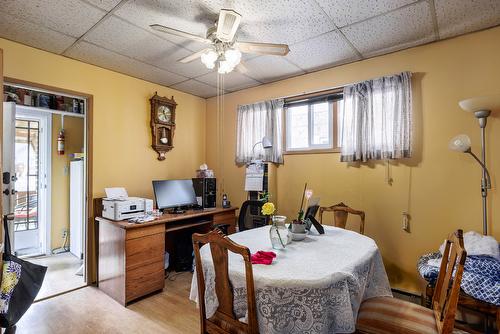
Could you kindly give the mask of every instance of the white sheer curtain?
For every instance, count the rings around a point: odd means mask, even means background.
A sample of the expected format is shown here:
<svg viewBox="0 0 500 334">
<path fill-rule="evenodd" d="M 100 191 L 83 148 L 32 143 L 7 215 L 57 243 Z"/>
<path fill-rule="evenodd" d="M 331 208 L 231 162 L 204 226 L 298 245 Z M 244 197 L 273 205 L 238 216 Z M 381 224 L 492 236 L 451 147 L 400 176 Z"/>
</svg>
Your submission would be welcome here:
<svg viewBox="0 0 500 334">
<path fill-rule="evenodd" d="M 340 120 L 341 124 L 341 162 L 394 159 L 406 158 L 411 157 L 412 119 L 412 105 L 411 72 L 404 72 L 399 74 L 370 80 L 345 87 L 343 92 L 344 104 L 344 109 Z"/>
<path fill-rule="evenodd" d="M 284 99 L 277 99 L 246 105 L 238 106 L 237 125 L 237 133 L 236 164 L 243 164 L 249 162 L 253 159 L 258 159 L 279 164 L 283 163 L 282 119 Z M 261 141 L 265 135 L 272 141 L 273 147 L 265 150 L 261 144 L 255 147 L 254 154 L 252 154 L 252 149 L 255 144 Z"/>
</svg>

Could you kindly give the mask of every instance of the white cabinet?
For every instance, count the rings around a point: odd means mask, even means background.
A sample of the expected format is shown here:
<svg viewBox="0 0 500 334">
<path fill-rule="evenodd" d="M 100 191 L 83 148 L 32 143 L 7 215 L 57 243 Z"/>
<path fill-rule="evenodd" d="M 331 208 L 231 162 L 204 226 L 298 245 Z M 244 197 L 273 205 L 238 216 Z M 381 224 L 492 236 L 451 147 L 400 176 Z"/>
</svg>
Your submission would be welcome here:
<svg viewBox="0 0 500 334">
<path fill-rule="evenodd" d="M 83 237 L 84 235 L 83 231 L 84 227 L 84 200 L 83 196 L 84 192 L 84 160 L 76 160 L 70 162 L 70 252 L 80 259 L 83 259 L 83 247 L 84 241 Z"/>
</svg>

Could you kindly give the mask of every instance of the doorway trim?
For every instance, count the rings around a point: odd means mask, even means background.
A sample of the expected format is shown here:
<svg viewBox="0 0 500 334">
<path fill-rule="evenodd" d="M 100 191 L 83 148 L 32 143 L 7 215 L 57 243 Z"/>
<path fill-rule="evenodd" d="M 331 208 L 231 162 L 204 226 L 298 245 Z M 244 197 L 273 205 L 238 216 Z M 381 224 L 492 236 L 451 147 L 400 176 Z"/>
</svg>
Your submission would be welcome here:
<svg viewBox="0 0 500 334">
<path fill-rule="evenodd" d="M 93 196 L 93 105 L 93 95 L 87 93 L 70 90 L 62 88 L 5 76 L 2 85 L 2 91 L 4 84 L 13 84 L 51 93 L 61 93 L 69 96 L 82 98 L 86 99 L 85 135 L 86 153 L 86 158 L 85 162 L 86 172 L 85 185 L 86 193 L 84 213 L 85 211 L 86 224 L 84 224 L 85 244 L 85 263 L 84 280 L 87 286 L 96 282 L 97 255 L 96 254 L 96 231 L 94 222 Z"/>
<path fill-rule="evenodd" d="M 45 167 L 43 167 L 45 174 L 45 187 L 42 188 L 39 179 L 38 186 L 38 199 L 43 205 L 41 221 L 43 222 L 42 227 L 43 232 L 41 236 L 42 240 L 42 244 L 41 251 L 47 255 L 51 255 L 51 207 L 52 191 L 51 187 L 52 175 L 51 176 L 52 162 L 51 156 L 52 150 L 52 143 L 51 139 L 52 135 L 52 116 L 50 113 L 46 113 L 22 106 L 16 106 L 16 112 L 15 114 L 16 120 L 18 116 L 25 119 L 40 121 L 41 125 L 40 127 L 46 132 L 39 136 L 39 156 L 41 156 L 40 163 Z"/>
</svg>

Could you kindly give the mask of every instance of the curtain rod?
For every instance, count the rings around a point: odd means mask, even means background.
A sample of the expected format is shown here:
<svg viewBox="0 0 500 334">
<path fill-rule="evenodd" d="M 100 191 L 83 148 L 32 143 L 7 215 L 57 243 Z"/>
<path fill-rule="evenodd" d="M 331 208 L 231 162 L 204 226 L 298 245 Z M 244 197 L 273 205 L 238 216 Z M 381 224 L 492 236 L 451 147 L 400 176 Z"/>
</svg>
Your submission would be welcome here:
<svg viewBox="0 0 500 334">
<path fill-rule="evenodd" d="M 287 95 L 289 96 L 276 97 L 251 103 L 245 104 L 244 105 L 259 103 L 265 102 L 269 100 L 282 99 L 286 99 L 299 97 L 305 95 L 314 94 L 318 94 L 324 92 L 340 89 L 342 89 L 346 86 L 354 85 L 362 82 L 376 79 L 381 78 L 388 77 L 400 74 L 406 72 L 408 72 L 413 73 L 410 71 L 402 71 L 402 72 L 386 75 L 372 78 L 358 81 L 345 84 L 328 88 L 312 91 L 307 91 L 297 94 Z M 242 106 L 239 103 L 238 106 Z"/>
</svg>

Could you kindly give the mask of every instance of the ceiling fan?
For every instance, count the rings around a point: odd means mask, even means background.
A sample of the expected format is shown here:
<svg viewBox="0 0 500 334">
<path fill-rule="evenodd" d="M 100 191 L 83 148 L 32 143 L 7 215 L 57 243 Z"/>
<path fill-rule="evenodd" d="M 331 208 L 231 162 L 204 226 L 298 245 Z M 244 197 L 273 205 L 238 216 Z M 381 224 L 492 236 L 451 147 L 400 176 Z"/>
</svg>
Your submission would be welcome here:
<svg viewBox="0 0 500 334">
<path fill-rule="evenodd" d="M 203 37 L 158 24 L 153 24 L 149 26 L 157 31 L 189 39 L 210 45 L 210 46 L 193 54 L 179 60 L 178 61 L 182 63 L 188 63 L 200 58 L 202 62 L 207 68 L 212 69 L 217 65 L 218 72 L 222 74 L 231 72 L 235 67 L 241 72 L 246 72 L 246 69 L 240 64 L 241 60 L 241 53 L 251 53 L 265 55 L 269 55 L 284 56 L 288 54 L 290 48 L 285 44 L 262 43 L 252 42 L 241 42 L 236 40 L 236 34 L 241 21 L 242 15 L 231 9 L 221 9 L 215 25 L 207 30 L 206 37 Z"/>
</svg>

